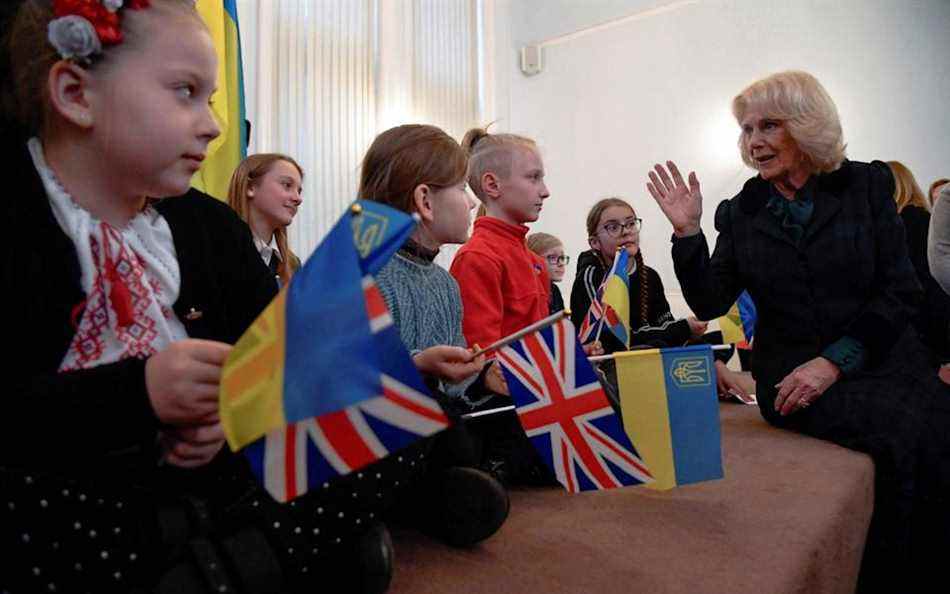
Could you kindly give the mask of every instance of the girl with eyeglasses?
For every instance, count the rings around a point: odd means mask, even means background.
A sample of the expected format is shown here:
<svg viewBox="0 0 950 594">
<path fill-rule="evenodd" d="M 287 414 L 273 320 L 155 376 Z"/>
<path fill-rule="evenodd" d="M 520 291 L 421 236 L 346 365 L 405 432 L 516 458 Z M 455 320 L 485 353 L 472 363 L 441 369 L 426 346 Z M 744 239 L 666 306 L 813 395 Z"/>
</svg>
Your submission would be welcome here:
<svg viewBox="0 0 950 594">
<path fill-rule="evenodd" d="M 528 249 L 542 257 L 545 261 L 551 282 L 550 289 L 549 309 L 552 313 L 564 309 L 564 301 L 561 293 L 556 284 L 562 280 L 570 257 L 565 255 L 563 243 L 556 237 L 547 233 L 540 232 L 529 235 L 526 239 Z"/>
<path fill-rule="evenodd" d="M 681 346 L 691 338 L 700 336 L 706 331 L 706 323 L 692 318 L 674 320 L 658 273 L 645 265 L 639 246 L 639 233 L 642 221 L 627 202 L 617 196 L 600 200 L 592 208 L 587 217 L 588 242 L 592 249 L 581 253 L 578 260 L 576 276 L 571 295 L 572 320 L 578 329 L 589 309 L 592 300 L 610 268 L 618 248 L 625 248 L 629 256 L 628 266 L 631 316 L 629 324 L 632 334 L 630 344 L 636 346 L 646 345 L 658 347 Z M 625 349 L 624 345 L 609 332 L 600 332 L 600 340 L 606 353 Z"/>
<path fill-rule="evenodd" d="M 617 196 L 600 200 L 591 208 L 586 221 L 590 250 L 581 253 L 578 259 L 577 272 L 571 294 L 571 318 L 577 329 L 589 309 L 592 299 L 611 267 L 618 248 L 625 248 L 630 257 L 628 263 L 630 315 L 631 347 L 671 347 L 682 346 L 691 340 L 708 341 L 721 341 L 721 337 L 704 336 L 708 324 L 693 317 L 677 320 L 673 317 L 659 274 L 653 269 L 645 265 L 639 245 L 639 233 L 643 223 L 630 204 Z M 734 391 L 746 397 L 747 392 L 736 374 L 729 370 L 721 359 L 724 355 L 717 354 L 717 380 L 720 397 Z M 627 349 L 610 331 L 602 331 L 598 337 L 604 352 L 609 353 Z M 608 379 L 613 374 L 605 369 Z"/>
</svg>

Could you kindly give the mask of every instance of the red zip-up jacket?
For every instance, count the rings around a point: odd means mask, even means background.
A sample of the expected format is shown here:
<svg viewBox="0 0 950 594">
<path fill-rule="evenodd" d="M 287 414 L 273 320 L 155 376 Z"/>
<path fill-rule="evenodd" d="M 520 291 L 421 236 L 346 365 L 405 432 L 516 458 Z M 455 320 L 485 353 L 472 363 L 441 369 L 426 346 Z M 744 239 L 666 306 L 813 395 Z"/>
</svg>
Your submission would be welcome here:
<svg viewBox="0 0 950 594">
<path fill-rule="evenodd" d="M 487 346 L 495 341 L 547 316 L 549 299 L 550 281 L 544 260 L 527 248 L 525 241 L 528 228 L 522 225 L 513 225 L 492 217 L 484 216 L 475 220 L 472 237 L 458 252 L 449 270 L 459 284 L 463 309 L 463 332 L 469 345 Z"/>
</svg>

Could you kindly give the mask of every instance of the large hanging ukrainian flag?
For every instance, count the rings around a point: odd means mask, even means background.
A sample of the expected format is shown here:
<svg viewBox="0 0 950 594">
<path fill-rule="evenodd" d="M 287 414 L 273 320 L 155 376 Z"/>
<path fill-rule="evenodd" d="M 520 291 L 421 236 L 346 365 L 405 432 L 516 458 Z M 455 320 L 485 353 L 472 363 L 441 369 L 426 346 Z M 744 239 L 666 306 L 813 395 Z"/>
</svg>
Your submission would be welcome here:
<svg viewBox="0 0 950 594">
<path fill-rule="evenodd" d="M 209 145 L 207 157 L 202 167 L 195 175 L 192 182 L 193 186 L 221 200 L 226 200 L 229 183 L 234 170 L 247 154 L 243 72 L 236 0 L 197 0 L 196 8 L 209 28 L 218 56 L 217 92 L 213 99 L 213 110 L 222 131 L 220 136 Z"/>
</svg>

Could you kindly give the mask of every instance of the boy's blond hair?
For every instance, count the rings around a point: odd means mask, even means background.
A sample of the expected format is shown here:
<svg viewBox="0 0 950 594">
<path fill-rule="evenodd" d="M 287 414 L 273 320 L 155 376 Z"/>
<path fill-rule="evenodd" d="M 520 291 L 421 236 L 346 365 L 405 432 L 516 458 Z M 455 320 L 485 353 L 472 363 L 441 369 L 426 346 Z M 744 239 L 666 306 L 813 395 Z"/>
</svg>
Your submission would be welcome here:
<svg viewBox="0 0 950 594">
<path fill-rule="evenodd" d="M 490 134 L 486 128 L 474 128 L 468 131 L 463 138 L 461 145 L 469 156 L 469 166 L 468 183 L 474 195 L 485 205 L 485 194 L 481 184 L 484 174 L 491 172 L 504 179 L 510 178 L 516 148 L 526 149 L 537 152 L 537 146 L 534 140 L 523 136 L 508 133 L 498 134 Z"/>
</svg>

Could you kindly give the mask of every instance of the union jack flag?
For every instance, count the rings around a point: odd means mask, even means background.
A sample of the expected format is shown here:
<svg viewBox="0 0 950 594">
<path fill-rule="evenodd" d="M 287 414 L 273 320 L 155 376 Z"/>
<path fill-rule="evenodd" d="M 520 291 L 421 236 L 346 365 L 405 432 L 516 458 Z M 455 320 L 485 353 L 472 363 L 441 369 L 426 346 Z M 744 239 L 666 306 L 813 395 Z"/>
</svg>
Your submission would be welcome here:
<svg viewBox="0 0 950 594">
<path fill-rule="evenodd" d="M 591 302 L 590 308 L 582 320 L 579 332 L 579 339 L 582 344 L 588 342 L 595 329 L 597 324 L 602 318 L 604 314 L 603 307 L 601 301 L 603 293 L 603 285 L 601 285 Z"/>
<path fill-rule="evenodd" d="M 587 343 L 596 329 L 598 338 L 600 330 L 605 323 L 621 342 L 627 345 L 629 336 L 628 325 L 624 318 L 629 316 L 629 303 L 626 267 L 630 258 L 625 250 L 619 250 L 613 261 L 610 269 L 604 277 L 591 301 L 590 308 L 582 321 L 579 331 L 579 339 L 582 344 Z M 614 287 L 613 291 L 609 291 L 612 279 L 620 279 L 620 285 Z M 618 307 L 625 313 L 618 312 Z"/>
<path fill-rule="evenodd" d="M 554 472 L 559 482 L 570 492 L 607 489 L 639 484 L 652 481 L 652 476 L 627 436 L 620 421 L 609 404 L 592 368 L 575 337 L 573 325 L 566 319 L 525 337 L 499 351 L 499 356 L 521 423 L 534 446 Z"/>
<path fill-rule="evenodd" d="M 364 275 L 362 283 L 371 330 L 379 344 L 382 355 L 381 395 L 358 403 L 342 410 L 297 422 L 271 432 L 244 449 L 253 471 L 275 500 L 285 502 L 303 495 L 310 488 L 362 468 L 448 426 L 449 422 L 437 401 L 427 394 L 393 324 L 392 317 L 371 275 Z"/>
</svg>

